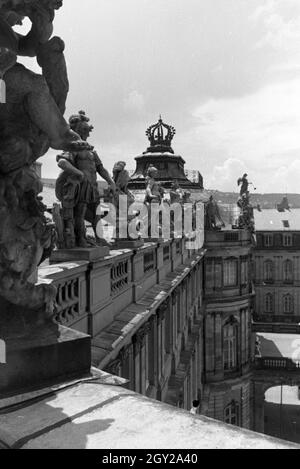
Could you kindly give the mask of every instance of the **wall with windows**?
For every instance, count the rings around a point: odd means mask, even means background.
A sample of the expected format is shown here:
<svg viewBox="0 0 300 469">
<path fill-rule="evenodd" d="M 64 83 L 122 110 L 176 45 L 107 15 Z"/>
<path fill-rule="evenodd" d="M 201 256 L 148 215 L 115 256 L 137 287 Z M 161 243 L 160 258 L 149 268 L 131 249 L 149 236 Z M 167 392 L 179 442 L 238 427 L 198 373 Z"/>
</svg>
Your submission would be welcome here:
<svg viewBox="0 0 300 469">
<path fill-rule="evenodd" d="M 251 320 L 253 291 L 252 286 L 252 246 L 250 241 L 241 243 L 237 232 L 233 231 L 236 242 L 231 238 L 230 246 L 227 241 L 229 237 L 220 232 L 219 244 L 209 244 L 209 233 L 206 233 L 209 248 L 205 256 L 205 282 L 204 353 L 205 358 L 204 365 L 204 399 L 202 405 L 202 410 L 207 416 L 245 427 L 250 428 L 250 387 L 251 365 L 253 356 L 252 345 Z M 218 234 L 214 232 L 214 240 Z"/>
<path fill-rule="evenodd" d="M 129 333 L 125 339 L 125 345 L 120 347 L 116 357 L 107 363 L 105 370 L 111 373 L 128 379 L 128 388 L 147 396 L 189 410 L 193 400 L 202 398 L 203 346 L 203 258 L 197 257 L 191 257 L 190 269 L 186 263 L 175 270 L 173 278 L 169 274 L 169 279 L 164 281 L 161 300 L 147 313 L 147 295 L 138 302 L 145 304 L 145 320 L 130 337 Z M 117 320 L 124 320 L 122 313 Z M 133 304 L 131 310 L 137 309 Z"/>
<path fill-rule="evenodd" d="M 253 267 L 256 296 L 254 311 L 254 317 L 257 321 L 274 322 L 299 322 L 300 314 L 300 296 L 299 292 L 300 280 L 300 234 L 296 232 L 261 232 L 257 233 L 257 245 L 254 252 L 253 259 Z"/>
<path fill-rule="evenodd" d="M 251 428 L 250 416 L 251 414 L 251 409 L 250 405 L 251 401 L 251 380 L 248 378 L 242 378 L 234 384 L 226 387 L 221 390 L 220 386 L 210 387 L 210 395 L 209 393 L 206 415 L 210 417 L 224 422 L 230 424 L 239 426 L 245 428 Z"/>
</svg>

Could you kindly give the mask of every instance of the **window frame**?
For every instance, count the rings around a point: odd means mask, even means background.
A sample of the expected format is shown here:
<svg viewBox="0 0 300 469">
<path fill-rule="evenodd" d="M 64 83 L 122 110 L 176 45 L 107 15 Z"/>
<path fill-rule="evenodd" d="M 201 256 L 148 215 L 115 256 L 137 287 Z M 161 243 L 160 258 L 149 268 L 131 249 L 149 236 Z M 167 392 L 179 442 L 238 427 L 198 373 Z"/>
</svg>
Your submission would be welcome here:
<svg viewBox="0 0 300 469">
<path fill-rule="evenodd" d="M 264 283 L 274 283 L 274 261 L 270 259 L 268 259 L 264 261 L 263 266 L 263 279 Z M 270 270 L 269 268 L 268 270 L 268 266 L 271 266 Z M 270 276 L 269 273 L 269 269 L 270 271 Z"/>
<path fill-rule="evenodd" d="M 264 311 L 266 314 L 270 314 L 274 313 L 274 296 L 271 292 L 267 292 L 264 299 Z M 268 301 L 270 298 L 270 304 L 269 302 L 270 307 L 268 307 L 267 299 Z"/>
<path fill-rule="evenodd" d="M 234 318 L 230 318 L 230 320 L 226 322 L 223 326 L 222 336 L 223 342 L 223 367 L 224 373 L 228 373 L 233 372 L 237 370 L 239 366 L 238 354 L 239 336 L 239 325 L 238 321 Z M 228 334 L 225 332 L 228 331 Z"/>
<path fill-rule="evenodd" d="M 274 235 L 270 233 L 265 233 L 264 236 L 264 247 L 273 247 L 274 245 Z"/>
<path fill-rule="evenodd" d="M 292 295 L 288 293 L 282 296 L 284 297 L 282 299 L 283 303 L 283 313 L 286 314 L 293 314 L 294 312 L 294 299 Z M 288 300 L 288 304 L 287 302 Z"/>
<path fill-rule="evenodd" d="M 292 284 L 294 281 L 294 264 L 292 260 L 290 259 L 286 259 L 283 263 L 283 279 L 284 283 L 287 283 Z M 288 268 L 287 270 L 286 266 L 290 266 L 289 270 Z"/>
<path fill-rule="evenodd" d="M 224 422 L 231 425 L 240 426 L 240 405 L 237 401 L 233 400 L 224 408 Z M 228 411 L 228 415 L 226 415 L 227 413 Z"/>
<path fill-rule="evenodd" d="M 238 259 L 233 257 L 225 259 L 224 258 L 223 265 L 222 280 L 224 289 L 225 288 L 233 288 L 238 286 Z M 233 268 L 231 272 L 230 270 L 230 266 L 234 265 L 234 270 Z M 226 271 L 227 267 L 228 266 L 229 266 L 228 271 Z M 228 273 L 228 281 L 226 277 L 226 276 Z M 233 277 L 233 279 L 231 282 L 231 277 Z"/>
</svg>

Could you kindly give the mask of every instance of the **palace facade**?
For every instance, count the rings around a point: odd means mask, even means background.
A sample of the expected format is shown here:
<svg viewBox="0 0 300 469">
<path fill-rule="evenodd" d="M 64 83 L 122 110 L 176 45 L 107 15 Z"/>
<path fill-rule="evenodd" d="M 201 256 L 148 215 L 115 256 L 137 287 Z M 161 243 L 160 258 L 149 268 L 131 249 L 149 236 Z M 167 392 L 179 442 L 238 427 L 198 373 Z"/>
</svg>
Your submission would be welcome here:
<svg viewBox="0 0 300 469">
<path fill-rule="evenodd" d="M 296 209 L 279 211 L 276 209 L 269 209 L 271 210 L 255 211 L 255 221 L 257 237 L 257 245 L 254 252 L 254 274 L 256 295 L 254 317 L 256 321 L 274 323 L 300 323 L 300 295 L 299 291 L 300 281 L 300 209 Z"/>
</svg>

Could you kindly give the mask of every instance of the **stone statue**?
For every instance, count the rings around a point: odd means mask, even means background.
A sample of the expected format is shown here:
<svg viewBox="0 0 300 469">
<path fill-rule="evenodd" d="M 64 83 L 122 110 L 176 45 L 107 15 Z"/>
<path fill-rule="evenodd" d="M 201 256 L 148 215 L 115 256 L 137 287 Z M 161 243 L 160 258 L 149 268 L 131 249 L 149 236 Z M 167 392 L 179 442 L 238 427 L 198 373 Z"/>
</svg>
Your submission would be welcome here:
<svg viewBox="0 0 300 469">
<path fill-rule="evenodd" d="M 225 225 L 221 217 L 218 205 L 217 204 L 213 197 L 214 196 L 210 196 L 209 201 L 206 203 L 205 208 L 205 224 L 207 229 L 212 230 L 219 230 L 223 227 L 225 227 Z"/>
<path fill-rule="evenodd" d="M 247 177 L 249 176 L 246 173 L 242 176 L 243 177 L 238 179 L 238 186 L 241 186 L 240 191 L 240 195 L 242 198 L 243 194 L 247 194 L 249 192 L 248 187 L 249 189 L 249 183 Z"/>
<path fill-rule="evenodd" d="M 132 193 L 128 188 L 128 184 L 130 180 L 130 177 L 128 171 L 124 168 L 126 167 L 126 163 L 122 161 L 119 161 L 114 165 L 113 170 L 113 178 L 115 185 L 115 195 L 117 199 L 121 195 L 126 195 L 128 198 L 128 205 L 129 205 L 135 201 L 134 195 Z M 118 199 L 116 203 L 118 204 Z"/>
<path fill-rule="evenodd" d="M 255 231 L 254 212 L 252 204 L 250 202 L 249 191 L 248 193 L 244 193 L 238 200 L 237 204 L 241 211 L 239 218 L 239 223 L 238 221 L 239 228 L 243 228 L 248 229 L 253 235 Z"/>
<path fill-rule="evenodd" d="M 170 200 L 171 204 L 176 203 L 183 203 L 184 196 L 184 192 L 180 187 L 178 183 L 178 181 L 174 181 L 172 184 L 170 191 Z"/>
<path fill-rule="evenodd" d="M 91 222 L 96 236 L 97 215 L 96 214 L 97 208 L 100 202 L 100 196 L 97 181 L 97 172 L 110 186 L 111 190 L 115 193 L 115 183 L 111 178 L 108 172 L 104 167 L 96 151 L 91 148 L 80 151 L 65 152 L 57 157 L 58 165 L 62 171 L 57 180 L 56 185 L 56 195 L 62 206 L 62 214 L 64 225 L 64 232 L 65 248 L 69 249 L 77 247 L 85 248 L 90 247 L 91 243 L 87 238 L 86 231 L 85 220 Z M 77 114 L 70 117 L 69 121 L 71 129 L 79 135 L 84 142 L 86 142 L 93 128 L 89 123 L 89 119 L 83 110 Z"/>
<path fill-rule="evenodd" d="M 63 55 L 64 45 L 62 40 L 52 36 L 55 11 L 63 5 L 61 0 L 0 0 L 0 76 L 6 84 L 6 93 L 2 82 L 1 90 L 2 96 L 0 107 L 0 207 L 1 216 L 0 237 L 0 328 L 4 328 L 10 322 L 4 319 L 6 313 L 11 321 L 15 314 L 24 319 L 19 321 L 21 329 L 35 318 L 36 324 L 39 312 L 45 317 L 45 310 L 51 316 L 55 297 L 55 288 L 47 284 L 35 285 L 37 280 L 37 266 L 49 255 L 54 242 L 54 232 L 53 227 L 44 216 L 44 208 L 39 194 L 42 189 L 41 183 L 31 164 L 45 154 L 49 148 L 66 151 L 76 151 L 89 147 L 69 126 L 63 117 L 68 89 L 68 81 L 65 60 Z M 35 74 L 16 61 L 18 56 L 36 57 L 42 71 L 42 75 Z M 21 24 L 24 17 L 28 17 L 33 25 L 30 32 L 25 36 L 15 33 L 12 27 L 17 24 Z"/>
<path fill-rule="evenodd" d="M 248 181 L 248 175 L 244 173 L 243 177 L 238 179 L 238 185 L 241 185 L 240 194 L 237 204 L 240 209 L 240 214 L 239 218 L 238 223 L 239 228 L 249 230 L 252 235 L 253 244 L 255 244 L 255 235 L 254 237 L 255 229 L 254 214 L 253 207 L 250 201 L 249 185 L 254 185 Z M 255 186 L 253 190 L 256 190 Z"/>
<path fill-rule="evenodd" d="M 160 183 L 155 180 L 158 174 L 158 171 L 154 166 L 150 165 L 147 171 L 146 181 L 147 185 L 146 188 L 145 203 L 150 204 L 154 202 L 157 203 L 161 203 L 164 197 L 165 192 L 163 188 Z"/>
</svg>

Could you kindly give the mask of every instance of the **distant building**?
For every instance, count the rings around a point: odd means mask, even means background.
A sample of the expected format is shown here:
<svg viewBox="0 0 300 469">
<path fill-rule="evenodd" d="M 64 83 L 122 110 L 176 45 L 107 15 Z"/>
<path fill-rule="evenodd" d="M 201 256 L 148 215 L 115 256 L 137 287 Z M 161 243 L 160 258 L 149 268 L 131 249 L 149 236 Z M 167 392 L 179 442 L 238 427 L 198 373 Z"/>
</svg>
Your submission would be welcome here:
<svg viewBox="0 0 300 469">
<path fill-rule="evenodd" d="M 255 319 L 259 321 L 270 322 L 289 322 L 300 323 L 300 209 L 286 210 L 267 209 L 269 210 L 255 211 L 255 220 L 257 239 L 257 245 L 254 252 L 254 273 L 256 296 L 254 315 Z"/>
</svg>

